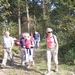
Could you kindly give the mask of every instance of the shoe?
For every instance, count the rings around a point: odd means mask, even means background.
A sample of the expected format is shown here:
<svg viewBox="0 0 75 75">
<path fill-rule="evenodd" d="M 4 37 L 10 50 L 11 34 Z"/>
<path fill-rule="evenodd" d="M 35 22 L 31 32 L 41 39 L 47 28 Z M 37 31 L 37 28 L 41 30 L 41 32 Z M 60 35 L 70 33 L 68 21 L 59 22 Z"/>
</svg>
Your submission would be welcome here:
<svg viewBox="0 0 75 75">
<path fill-rule="evenodd" d="M 33 60 L 32 62 L 32 66 L 36 65 L 35 64 Z"/>
<path fill-rule="evenodd" d="M 23 62 L 20 64 L 23 66 L 26 64 Z"/>
<path fill-rule="evenodd" d="M 31 67 L 28 65 L 26 65 L 26 68 L 29 69 Z"/>
<path fill-rule="evenodd" d="M 28 64 L 27 68 L 29 69 L 30 67 Z"/>
<path fill-rule="evenodd" d="M 58 70 L 58 68 L 56 68 L 55 71 L 56 73 Z"/>
<path fill-rule="evenodd" d="M 50 72 L 46 71 L 45 75 L 50 75 Z"/>
<path fill-rule="evenodd" d="M 5 68 L 6 67 L 2 64 L 1 63 L 1 68 Z"/>
<path fill-rule="evenodd" d="M 26 68 L 30 68 L 31 67 L 27 64 L 26 63 Z"/>
</svg>

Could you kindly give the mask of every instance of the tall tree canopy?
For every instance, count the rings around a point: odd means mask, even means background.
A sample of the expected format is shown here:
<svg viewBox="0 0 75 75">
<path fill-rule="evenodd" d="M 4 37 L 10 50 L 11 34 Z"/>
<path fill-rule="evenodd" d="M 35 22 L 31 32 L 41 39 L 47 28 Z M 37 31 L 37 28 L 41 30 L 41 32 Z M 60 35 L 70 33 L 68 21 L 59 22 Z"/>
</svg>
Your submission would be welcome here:
<svg viewBox="0 0 75 75">
<path fill-rule="evenodd" d="M 30 32 L 34 32 L 35 30 L 39 31 L 39 34 L 40 32 L 42 39 L 45 33 L 46 28 L 49 27 L 53 28 L 54 32 L 57 36 L 59 39 L 58 38 L 60 48 L 62 49 L 60 49 L 61 51 L 59 52 L 63 54 L 66 53 L 65 56 L 66 57 L 68 58 L 67 55 L 72 53 L 73 52 L 75 53 L 74 49 L 75 47 L 74 48 L 75 42 L 75 19 L 74 21 L 75 17 L 75 0 L 27 0 L 27 4 L 25 0 L 0 0 L 0 29 L 1 27 L 0 32 L 0 34 L 3 35 L 3 32 L 8 29 L 11 32 L 12 36 L 17 37 L 18 37 L 18 28 L 19 24 L 18 22 L 22 23 L 21 24 L 21 30 L 19 29 L 22 33 L 23 32 L 27 31 L 27 27 L 29 24 L 29 30 Z M 74 58 L 74 54 L 72 54 L 71 58 Z M 28 20 L 27 14 L 29 15 L 29 19 Z M 28 8 L 26 11 L 26 6 L 28 6 Z M 18 19 L 18 17 L 19 18 L 19 22 Z M 27 11 L 28 9 L 28 13 Z M 20 19 L 19 17 L 20 16 Z"/>
</svg>

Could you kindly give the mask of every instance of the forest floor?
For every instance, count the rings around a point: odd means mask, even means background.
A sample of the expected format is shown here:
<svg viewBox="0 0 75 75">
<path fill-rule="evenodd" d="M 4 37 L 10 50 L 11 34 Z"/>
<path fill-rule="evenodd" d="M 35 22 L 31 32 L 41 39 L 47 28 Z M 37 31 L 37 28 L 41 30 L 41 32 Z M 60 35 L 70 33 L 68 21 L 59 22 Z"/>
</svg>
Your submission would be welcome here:
<svg viewBox="0 0 75 75">
<path fill-rule="evenodd" d="M 34 54 L 35 52 L 34 57 L 35 65 L 30 67 L 29 69 L 26 69 L 25 65 L 23 66 L 20 65 L 20 51 L 17 52 L 19 53 L 14 53 L 14 66 L 10 66 L 10 62 L 8 59 L 7 66 L 7 67 L 3 69 L 1 67 L 0 70 L 0 75 L 45 75 L 46 69 L 47 71 L 46 62 L 47 62 L 46 59 L 46 50 L 41 48 L 39 48 L 36 50 L 35 50 Z M 65 65 L 64 60 L 60 61 L 61 60 L 59 57 L 59 68 L 58 72 L 54 72 L 55 66 L 54 67 L 54 63 L 52 60 L 51 74 L 49 75 L 75 75 L 74 73 L 75 71 L 74 72 L 75 68 L 75 65 L 66 64 Z M 0 51 L 0 64 L 1 64 L 3 56 L 3 51 Z"/>
</svg>

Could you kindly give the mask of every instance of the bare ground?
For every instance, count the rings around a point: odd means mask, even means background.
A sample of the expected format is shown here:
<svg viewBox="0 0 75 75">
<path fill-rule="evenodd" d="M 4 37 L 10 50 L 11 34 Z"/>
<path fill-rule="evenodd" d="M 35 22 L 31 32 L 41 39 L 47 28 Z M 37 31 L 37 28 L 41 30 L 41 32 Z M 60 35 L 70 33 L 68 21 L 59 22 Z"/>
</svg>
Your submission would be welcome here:
<svg viewBox="0 0 75 75">
<path fill-rule="evenodd" d="M 46 54 L 45 56 L 45 51 L 42 50 L 42 49 L 38 49 L 40 50 L 35 51 L 35 55 L 34 59 L 35 61 L 35 65 L 30 67 L 28 70 L 25 66 L 21 66 L 20 63 L 20 54 L 14 54 L 14 63 L 15 61 L 14 66 L 10 66 L 9 64 L 10 64 L 9 60 L 7 63 L 7 67 L 4 69 L 1 68 L 0 71 L 0 75 L 45 75 L 46 69 L 47 71 L 46 62 L 46 56 L 45 58 Z M 67 65 L 63 64 L 60 62 L 59 63 L 59 71 L 58 72 L 54 72 L 54 63 L 52 63 L 52 64 L 51 74 L 49 75 L 73 75 L 74 74 L 72 70 L 74 69 L 74 66 Z M 2 52 L 0 55 L 1 56 L 1 60 L 2 60 Z M 2 61 L 0 61 L 1 64 Z"/>
</svg>

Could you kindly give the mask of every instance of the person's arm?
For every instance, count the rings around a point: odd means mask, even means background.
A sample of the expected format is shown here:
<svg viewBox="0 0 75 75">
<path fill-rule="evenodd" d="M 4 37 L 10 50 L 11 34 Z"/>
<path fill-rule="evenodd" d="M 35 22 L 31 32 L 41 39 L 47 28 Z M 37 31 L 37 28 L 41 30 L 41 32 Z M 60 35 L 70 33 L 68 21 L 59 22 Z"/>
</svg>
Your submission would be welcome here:
<svg viewBox="0 0 75 75">
<path fill-rule="evenodd" d="M 58 47 L 59 49 L 57 38 L 58 37 L 54 36 L 56 45 L 56 51 L 58 54 Z"/>
<path fill-rule="evenodd" d="M 25 48 L 25 38 L 23 41 L 23 48 Z"/>
<path fill-rule="evenodd" d="M 40 41 L 40 33 L 39 35 L 39 43 Z"/>
<path fill-rule="evenodd" d="M 14 41 L 12 37 L 10 37 L 11 43 L 11 48 L 10 46 L 11 50 L 14 44 Z"/>
</svg>

